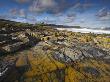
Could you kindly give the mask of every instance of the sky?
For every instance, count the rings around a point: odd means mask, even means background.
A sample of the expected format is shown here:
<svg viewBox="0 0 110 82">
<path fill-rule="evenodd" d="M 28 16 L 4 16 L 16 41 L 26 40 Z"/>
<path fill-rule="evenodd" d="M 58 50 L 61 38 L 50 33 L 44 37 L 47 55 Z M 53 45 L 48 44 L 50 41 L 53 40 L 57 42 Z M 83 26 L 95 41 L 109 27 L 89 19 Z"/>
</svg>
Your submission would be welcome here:
<svg viewBox="0 0 110 82">
<path fill-rule="evenodd" d="M 110 0 L 0 0 L 0 17 L 1 19 L 5 19 L 22 22 L 35 23 L 40 23 L 42 22 L 50 24 L 66 25 L 73 26 L 78 26 L 92 28 L 110 28 Z"/>
</svg>

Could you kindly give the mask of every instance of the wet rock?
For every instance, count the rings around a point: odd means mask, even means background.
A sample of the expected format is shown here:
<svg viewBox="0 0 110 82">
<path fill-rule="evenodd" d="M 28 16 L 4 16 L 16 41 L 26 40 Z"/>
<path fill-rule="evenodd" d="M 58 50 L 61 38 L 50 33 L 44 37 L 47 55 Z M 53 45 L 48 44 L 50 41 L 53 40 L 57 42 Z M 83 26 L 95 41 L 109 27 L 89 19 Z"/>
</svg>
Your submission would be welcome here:
<svg viewBox="0 0 110 82">
<path fill-rule="evenodd" d="M 82 52 L 76 48 L 74 49 L 69 48 L 65 48 L 64 51 L 65 55 L 72 59 L 74 61 L 78 59 L 80 60 L 82 57 Z"/>
<path fill-rule="evenodd" d="M 20 47 L 24 44 L 21 42 L 17 42 L 19 43 L 15 43 L 11 45 L 9 45 L 2 47 L 3 51 L 6 52 L 13 52 L 19 49 L 20 49 Z"/>
<path fill-rule="evenodd" d="M 0 36 L 4 38 L 0 38 L 1 39 L 0 41 L 1 49 L 0 47 L 0 52 L 1 54 L 15 52 L 19 50 L 24 49 L 27 47 L 29 47 L 33 46 L 38 42 L 41 40 L 35 36 L 31 35 L 31 30 L 30 33 L 23 32 L 19 32 L 12 34 L 14 33 L 8 34 L 3 34 Z"/>
<path fill-rule="evenodd" d="M 97 48 L 87 44 L 83 44 L 85 45 L 81 45 L 75 46 L 79 49 L 77 50 L 81 49 L 79 50 L 81 51 L 83 56 L 85 57 L 96 58 L 104 57 L 109 54 L 104 50 Z"/>
<path fill-rule="evenodd" d="M 17 78 L 18 76 L 19 78 L 19 72 L 18 74 L 17 70 L 15 66 L 15 62 L 10 60 L 9 58 L 7 62 L 7 60 L 1 60 L 0 63 L 0 82 L 12 82 L 16 80 Z M 10 77 L 12 77 L 13 75 L 13 78 L 10 79 Z M 10 74 L 10 75 L 9 76 L 9 74 Z"/>
<path fill-rule="evenodd" d="M 72 59 L 68 57 L 68 56 L 64 54 L 59 52 L 56 52 L 51 56 L 56 60 L 63 63 L 71 63 L 72 61 Z"/>
<path fill-rule="evenodd" d="M 100 72 L 95 68 L 91 67 L 84 67 L 83 70 L 84 72 L 90 74 L 94 77 L 96 77 L 100 76 Z"/>
</svg>

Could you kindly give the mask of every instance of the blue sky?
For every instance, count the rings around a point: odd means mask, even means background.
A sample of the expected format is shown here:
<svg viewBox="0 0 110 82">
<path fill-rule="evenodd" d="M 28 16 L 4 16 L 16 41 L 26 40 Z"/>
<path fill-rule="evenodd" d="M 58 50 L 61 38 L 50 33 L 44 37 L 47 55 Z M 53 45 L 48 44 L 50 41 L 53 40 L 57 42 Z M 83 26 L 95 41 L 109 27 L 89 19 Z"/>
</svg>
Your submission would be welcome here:
<svg viewBox="0 0 110 82">
<path fill-rule="evenodd" d="M 0 18 L 23 22 L 36 23 L 43 22 L 51 24 L 58 24 L 74 26 L 77 25 L 82 27 L 97 28 L 110 27 L 110 0 L 0 0 Z"/>
</svg>

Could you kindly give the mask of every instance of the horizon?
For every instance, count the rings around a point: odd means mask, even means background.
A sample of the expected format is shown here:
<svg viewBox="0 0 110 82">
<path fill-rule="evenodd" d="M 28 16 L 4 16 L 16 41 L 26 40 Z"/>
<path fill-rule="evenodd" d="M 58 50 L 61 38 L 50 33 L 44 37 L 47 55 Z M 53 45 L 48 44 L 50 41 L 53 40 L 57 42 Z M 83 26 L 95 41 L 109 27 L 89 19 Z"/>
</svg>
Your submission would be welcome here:
<svg viewBox="0 0 110 82">
<path fill-rule="evenodd" d="M 93 27 L 94 28 L 88 27 L 84 27 L 76 25 L 68 25 L 58 24 L 54 24 L 42 22 L 31 23 L 29 22 L 24 22 L 12 20 L 6 19 L 0 19 L 0 20 L 7 21 L 15 22 L 20 23 L 26 23 L 34 25 L 39 24 L 50 25 L 61 26 L 65 26 L 63 27 L 56 27 L 59 28 L 75 28 L 80 27 L 77 29 L 87 29 L 100 30 L 109 30 L 110 28 L 110 26 L 108 27 L 95 28 Z"/>
<path fill-rule="evenodd" d="M 62 1 L 56 0 L 3 0 L 1 1 L 0 2 L 0 17 L 1 19 L 5 19 L 19 22 L 32 23 L 32 24 L 37 23 L 43 22 L 47 24 L 63 25 L 72 26 L 78 26 L 92 28 L 103 28 L 110 27 L 110 1 L 108 0 L 74 0 L 60 0 Z"/>
</svg>

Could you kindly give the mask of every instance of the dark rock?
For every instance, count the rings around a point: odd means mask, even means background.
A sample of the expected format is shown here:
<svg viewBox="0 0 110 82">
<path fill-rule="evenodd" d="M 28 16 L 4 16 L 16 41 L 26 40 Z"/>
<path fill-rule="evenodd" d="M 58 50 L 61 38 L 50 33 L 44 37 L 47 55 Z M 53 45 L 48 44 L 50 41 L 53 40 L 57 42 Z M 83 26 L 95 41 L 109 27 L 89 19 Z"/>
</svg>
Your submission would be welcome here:
<svg viewBox="0 0 110 82">
<path fill-rule="evenodd" d="M 95 68 L 91 67 L 84 67 L 83 70 L 84 72 L 90 74 L 94 76 L 92 77 L 96 77 L 100 76 L 100 72 Z"/>
<path fill-rule="evenodd" d="M 51 56 L 56 60 L 63 63 L 71 63 L 72 61 L 72 59 L 68 57 L 68 56 L 64 54 L 59 52 L 56 52 Z"/>
</svg>

